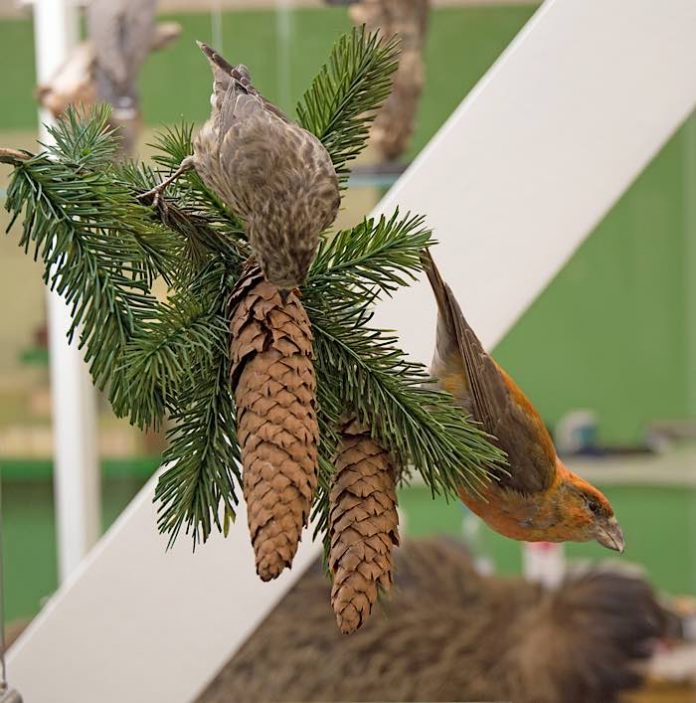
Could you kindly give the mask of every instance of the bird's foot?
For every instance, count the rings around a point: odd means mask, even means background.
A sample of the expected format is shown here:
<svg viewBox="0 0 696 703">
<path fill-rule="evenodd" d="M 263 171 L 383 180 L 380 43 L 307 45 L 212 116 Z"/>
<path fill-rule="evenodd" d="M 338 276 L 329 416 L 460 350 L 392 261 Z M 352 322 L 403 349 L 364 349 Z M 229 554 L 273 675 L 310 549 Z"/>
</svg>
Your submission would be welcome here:
<svg viewBox="0 0 696 703">
<path fill-rule="evenodd" d="M 156 208 L 166 209 L 166 203 L 162 197 L 164 190 L 184 173 L 194 168 L 194 158 L 189 156 L 182 161 L 178 169 L 171 175 L 159 184 L 151 189 L 137 196 L 139 200 L 147 202 L 151 200 L 150 204 Z"/>
<path fill-rule="evenodd" d="M 149 204 L 156 208 L 159 205 L 161 198 L 162 187 L 159 185 L 151 189 L 136 196 L 138 200 L 143 202 L 145 204 Z"/>
<path fill-rule="evenodd" d="M 159 213 L 160 217 L 166 218 L 169 208 L 166 200 L 163 196 L 164 188 L 158 186 L 135 197 L 145 205 L 149 205 Z"/>
</svg>

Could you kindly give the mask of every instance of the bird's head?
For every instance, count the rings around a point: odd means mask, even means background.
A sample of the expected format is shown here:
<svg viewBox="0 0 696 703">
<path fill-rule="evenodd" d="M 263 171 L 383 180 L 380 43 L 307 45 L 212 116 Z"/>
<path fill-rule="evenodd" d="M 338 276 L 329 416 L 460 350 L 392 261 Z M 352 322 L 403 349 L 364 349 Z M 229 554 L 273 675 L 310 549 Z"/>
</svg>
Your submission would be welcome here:
<svg viewBox="0 0 696 703">
<path fill-rule="evenodd" d="M 278 212 L 278 207 L 274 204 L 258 216 L 255 212 L 247 221 L 247 229 L 252 250 L 267 280 L 281 290 L 290 290 L 301 287 L 307 276 L 318 247 L 320 231 L 316 224 L 308 218 L 303 218 L 300 213 L 285 216 L 285 212 Z"/>
<path fill-rule="evenodd" d="M 623 532 L 614 514 L 611 504 L 601 491 L 566 469 L 560 488 L 561 500 L 564 526 L 570 533 L 567 539 L 574 541 L 597 541 L 601 546 L 623 553 L 625 545 Z"/>
</svg>

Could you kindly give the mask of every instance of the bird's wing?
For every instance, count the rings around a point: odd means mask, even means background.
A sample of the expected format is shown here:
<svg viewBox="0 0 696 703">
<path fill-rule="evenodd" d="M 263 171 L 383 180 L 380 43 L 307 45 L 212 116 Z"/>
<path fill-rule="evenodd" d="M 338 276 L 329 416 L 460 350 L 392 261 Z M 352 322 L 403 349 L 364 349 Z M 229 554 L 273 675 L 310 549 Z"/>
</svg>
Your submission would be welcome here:
<svg viewBox="0 0 696 703">
<path fill-rule="evenodd" d="M 289 121 L 282 111 L 264 98 L 253 85 L 247 67 L 242 64 L 235 66 L 230 63 L 216 51 L 202 42 L 197 42 L 210 64 L 214 75 L 213 92 L 211 99 L 213 113 L 217 112 L 219 122 L 218 126 L 219 132 L 223 133 L 232 125 L 235 120 L 243 119 L 260 111 L 265 111 L 285 122 Z"/>
<path fill-rule="evenodd" d="M 424 266 L 435 295 L 439 310 L 436 351 L 432 371 L 444 388 L 452 393 L 458 401 L 486 431 L 497 439 L 498 444 L 508 455 L 510 475 L 501 477 L 500 483 L 505 487 L 526 493 L 544 490 L 553 482 L 556 469 L 556 452 L 550 436 L 540 416 L 521 390 L 484 350 L 473 330 L 466 321 L 450 288 L 443 280 L 429 252 L 424 251 L 422 255 Z"/>
</svg>

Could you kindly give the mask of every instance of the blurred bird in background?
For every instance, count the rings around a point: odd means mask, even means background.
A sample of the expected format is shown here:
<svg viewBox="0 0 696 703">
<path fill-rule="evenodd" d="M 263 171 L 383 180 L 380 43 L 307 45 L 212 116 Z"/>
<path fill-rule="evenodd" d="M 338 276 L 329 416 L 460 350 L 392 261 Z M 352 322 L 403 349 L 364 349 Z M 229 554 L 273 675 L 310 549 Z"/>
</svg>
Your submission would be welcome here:
<svg viewBox="0 0 696 703">
<path fill-rule="evenodd" d="M 165 48 L 181 35 L 181 26 L 174 22 L 155 23 L 156 0 L 92 0 L 87 9 L 87 21 L 88 39 L 77 46 L 48 83 L 37 88 L 37 96 L 41 105 L 50 110 L 54 117 L 58 117 L 71 105 L 87 110 L 100 101 L 112 105 L 112 124 L 121 133 L 123 154 L 133 154 L 141 123 L 139 98 L 136 85 L 139 71 L 149 52 Z"/>
<path fill-rule="evenodd" d="M 642 683 L 638 666 L 652 654 L 656 639 L 664 635 L 666 618 L 649 585 L 637 575 L 602 569 L 585 570 L 567 575 L 559 588 L 551 591 L 518 578 L 486 577 L 478 574 L 464 547 L 450 540 L 409 541 L 397 554 L 396 578 L 391 597 L 381 602 L 377 611 L 361 630 L 347 638 L 338 631 L 326 600 L 330 586 L 318 563 L 309 570 L 197 699 L 197 703 L 312 701 L 509 701 L 516 703 L 615 703 L 623 692 Z"/>
<path fill-rule="evenodd" d="M 330 156 L 323 145 L 315 136 L 291 121 L 275 106 L 263 97 L 253 86 L 248 69 L 244 65 L 233 66 L 207 45 L 198 43 L 211 64 L 214 80 L 211 98 L 212 114 L 194 139 L 194 154 L 183 161 L 179 169 L 162 183 L 141 197 L 153 196 L 156 202 L 163 189 L 188 169 L 195 168 L 205 184 L 244 220 L 251 248 L 267 280 L 284 292 L 302 284 L 315 257 L 321 232 L 334 221 L 340 204 L 338 181 Z"/>
<path fill-rule="evenodd" d="M 401 157 L 408 147 L 415 125 L 420 98 L 425 82 L 425 66 L 423 57 L 431 0 L 362 0 L 350 3 L 349 13 L 356 27 L 365 25 L 369 32 L 379 31 L 384 40 L 398 35 L 400 42 L 399 65 L 393 78 L 392 91 L 377 115 L 371 128 L 370 143 L 385 161 L 393 161 Z"/>
<path fill-rule="evenodd" d="M 442 279 L 430 253 L 426 251 L 421 256 L 438 305 L 437 340 L 431 371 L 441 387 L 452 394 L 459 405 L 495 439 L 498 446 L 507 453 L 510 473 L 502 473 L 477 495 L 461 489 L 460 496 L 463 502 L 492 528 L 506 537 L 529 542 L 596 541 L 607 548 L 623 552 L 624 538 L 611 506 L 600 491 L 567 469 L 557 454 L 552 440 L 538 412 L 516 384 L 483 349 L 476 335 L 466 321 L 450 288 Z"/>
</svg>

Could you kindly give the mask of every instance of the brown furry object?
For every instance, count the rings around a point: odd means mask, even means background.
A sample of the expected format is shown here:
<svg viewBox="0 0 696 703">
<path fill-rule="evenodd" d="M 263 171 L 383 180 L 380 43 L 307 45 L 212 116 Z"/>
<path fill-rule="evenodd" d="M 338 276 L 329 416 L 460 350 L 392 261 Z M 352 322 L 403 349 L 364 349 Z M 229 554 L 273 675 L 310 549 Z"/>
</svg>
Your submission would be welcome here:
<svg viewBox="0 0 696 703">
<path fill-rule="evenodd" d="M 622 691 L 638 685 L 642 679 L 635 665 L 651 653 L 652 643 L 663 631 L 663 614 L 650 587 L 640 578 L 598 569 L 569 576 L 557 591 L 550 592 L 522 580 L 482 577 L 475 572 L 464 548 L 452 542 L 433 540 L 407 543 L 397 556 L 396 580 L 392 594 L 359 632 L 345 637 L 337 631 L 328 602 L 329 583 L 318 566 L 312 567 L 198 699 L 198 703 L 296 701 L 513 701 L 517 703 L 613 703 Z"/>
</svg>

